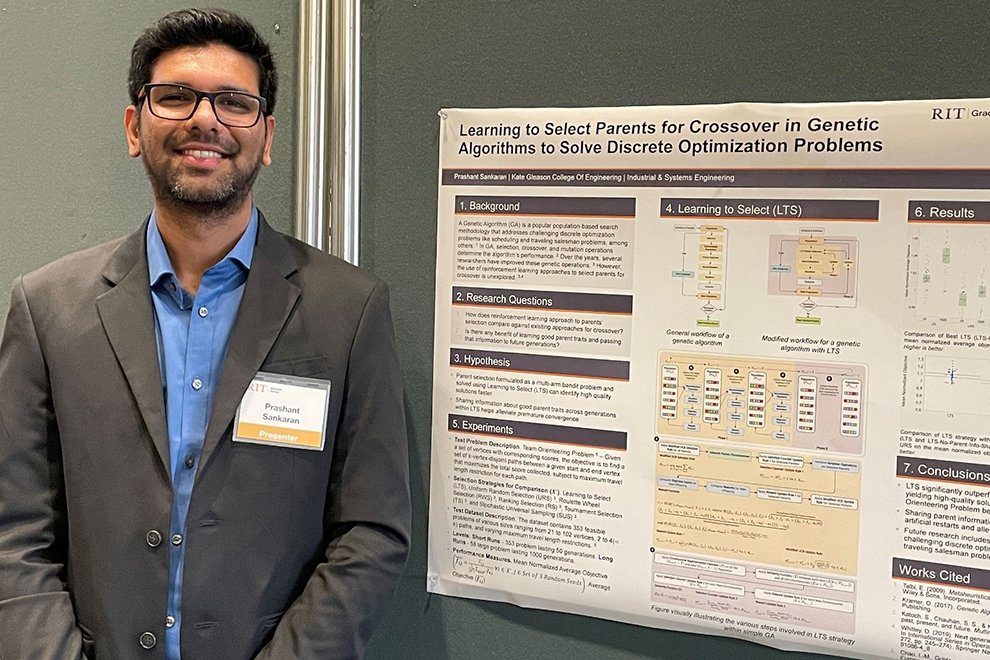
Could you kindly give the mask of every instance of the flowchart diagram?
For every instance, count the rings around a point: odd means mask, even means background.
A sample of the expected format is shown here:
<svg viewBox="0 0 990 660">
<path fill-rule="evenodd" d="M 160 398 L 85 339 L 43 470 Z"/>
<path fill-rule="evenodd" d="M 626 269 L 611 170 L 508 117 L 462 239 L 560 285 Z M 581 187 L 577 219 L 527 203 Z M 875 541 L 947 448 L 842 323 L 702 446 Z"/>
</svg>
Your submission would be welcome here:
<svg viewBox="0 0 990 660">
<path fill-rule="evenodd" d="M 662 550 L 654 553 L 651 569 L 651 597 L 653 602 L 671 607 L 685 607 L 705 610 L 714 614 L 753 618 L 785 625 L 812 627 L 816 629 L 847 633 L 855 632 L 857 581 L 850 579 L 842 579 L 793 570 L 784 570 L 743 561 L 730 561 L 684 555 Z"/>
<path fill-rule="evenodd" d="M 842 364 L 660 351 L 658 377 L 657 436 L 691 437 L 859 455 L 864 448 L 866 365 Z"/>
<path fill-rule="evenodd" d="M 861 467 L 858 461 L 700 443 L 691 443 L 660 437 L 657 442 L 652 575 L 652 600 L 800 625 L 813 621 L 827 629 L 850 632 L 854 626 L 855 594 L 858 565 L 861 483 Z"/>
<path fill-rule="evenodd" d="M 696 227 L 682 226 L 674 229 L 682 233 L 681 268 L 672 272 L 673 277 L 681 280 L 681 295 L 695 298 L 701 302 L 700 311 L 705 314 L 705 319 L 698 319 L 696 325 L 706 327 L 717 327 L 721 324 L 717 319 L 713 319 L 712 315 L 725 309 L 725 297 L 727 281 L 726 263 L 728 242 L 726 228 L 721 225 L 701 225 Z"/>
<path fill-rule="evenodd" d="M 702 443 L 685 443 L 663 438 L 657 444 L 656 472 L 657 480 L 655 543 L 659 546 L 786 567 L 850 575 L 856 574 L 859 524 L 860 467 L 858 462 Z"/>
<path fill-rule="evenodd" d="M 797 324 L 821 325 L 821 318 L 811 315 L 820 308 L 849 308 L 856 307 L 859 251 L 859 240 L 853 237 L 835 237 L 820 235 L 774 235 L 770 237 L 769 258 L 769 272 L 767 290 L 770 295 L 790 296 L 800 298 L 799 305 L 806 315 L 794 318 Z"/>
</svg>

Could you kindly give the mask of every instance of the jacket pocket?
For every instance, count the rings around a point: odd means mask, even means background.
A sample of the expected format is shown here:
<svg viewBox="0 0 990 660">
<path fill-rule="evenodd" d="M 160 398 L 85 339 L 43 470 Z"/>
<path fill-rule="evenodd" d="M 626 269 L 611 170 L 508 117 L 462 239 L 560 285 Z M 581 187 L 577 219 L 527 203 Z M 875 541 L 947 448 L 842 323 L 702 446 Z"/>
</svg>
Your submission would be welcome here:
<svg viewBox="0 0 990 660">
<path fill-rule="evenodd" d="M 322 356 L 314 356 L 280 361 L 262 365 L 260 371 L 264 372 L 305 377 L 325 373 L 330 371 L 330 364 L 326 357 Z"/>
<path fill-rule="evenodd" d="M 284 610 L 279 612 L 266 616 L 261 619 L 260 626 L 261 630 L 266 633 L 277 626 L 285 614 L 286 610 Z"/>
<path fill-rule="evenodd" d="M 88 629 L 81 625 L 77 624 L 81 634 L 82 642 L 82 650 L 83 656 L 89 660 L 95 660 L 96 656 L 95 647 L 95 641 L 92 634 Z"/>
</svg>

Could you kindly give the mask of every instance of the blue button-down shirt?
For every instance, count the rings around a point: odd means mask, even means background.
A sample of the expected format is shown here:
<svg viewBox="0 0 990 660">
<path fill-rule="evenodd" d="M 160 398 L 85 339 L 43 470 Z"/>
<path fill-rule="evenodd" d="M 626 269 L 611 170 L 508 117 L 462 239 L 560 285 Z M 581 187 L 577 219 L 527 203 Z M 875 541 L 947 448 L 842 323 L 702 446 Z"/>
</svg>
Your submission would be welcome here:
<svg viewBox="0 0 990 660">
<path fill-rule="evenodd" d="M 226 257 L 205 272 L 195 297 L 182 289 L 171 263 L 153 213 L 147 230 L 147 249 L 151 291 L 155 310 L 157 345 L 163 391 L 165 396 L 173 494 L 169 540 L 169 577 L 168 612 L 162 615 L 166 617 L 165 656 L 167 660 L 180 660 L 181 601 L 187 516 L 195 476 L 215 394 L 251 262 L 258 229 L 258 211 L 254 209 L 246 231 Z"/>
</svg>

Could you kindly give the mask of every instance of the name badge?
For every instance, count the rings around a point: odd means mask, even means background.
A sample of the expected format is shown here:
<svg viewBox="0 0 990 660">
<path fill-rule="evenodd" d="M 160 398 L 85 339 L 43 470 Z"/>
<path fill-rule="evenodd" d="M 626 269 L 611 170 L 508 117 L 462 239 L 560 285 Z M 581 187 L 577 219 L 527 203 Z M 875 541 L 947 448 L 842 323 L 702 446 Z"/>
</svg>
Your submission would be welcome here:
<svg viewBox="0 0 990 660">
<path fill-rule="evenodd" d="M 262 372 L 258 372 L 245 393 L 235 416 L 233 441 L 322 451 L 325 443 L 325 433 L 331 385 L 330 381 Z"/>
</svg>

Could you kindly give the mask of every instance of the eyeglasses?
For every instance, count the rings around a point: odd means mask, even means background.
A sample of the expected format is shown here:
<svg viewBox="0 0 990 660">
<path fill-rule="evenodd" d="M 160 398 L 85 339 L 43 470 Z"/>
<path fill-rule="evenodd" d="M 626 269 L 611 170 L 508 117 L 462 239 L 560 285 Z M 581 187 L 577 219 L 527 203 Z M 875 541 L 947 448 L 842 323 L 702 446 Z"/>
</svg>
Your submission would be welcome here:
<svg viewBox="0 0 990 660">
<path fill-rule="evenodd" d="M 246 128 L 254 126 L 266 108 L 268 102 L 264 98 L 241 92 L 231 91 L 205 92 L 184 86 L 172 84 L 155 83 L 144 85 L 142 89 L 143 97 L 148 99 L 148 108 L 153 115 L 162 119 L 182 121 L 190 119 L 196 111 L 202 99 L 208 99 L 215 115 L 219 122 L 229 127 Z"/>
</svg>

